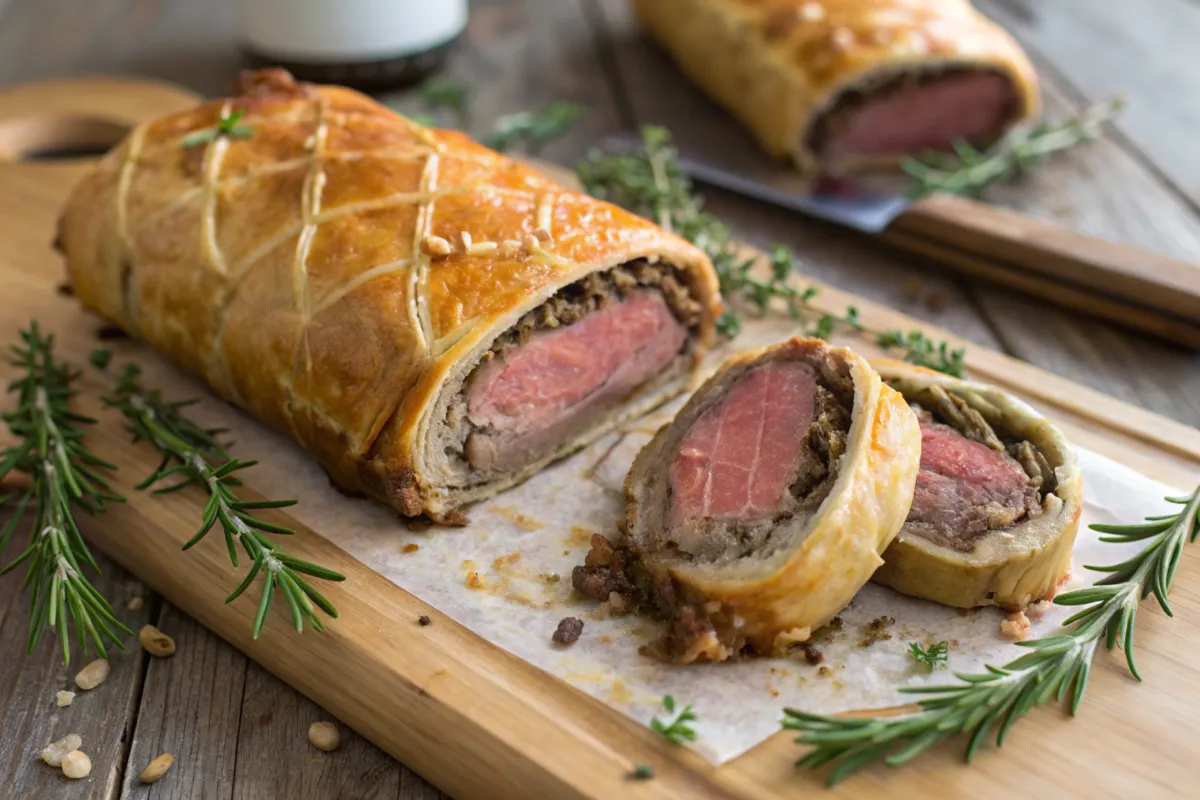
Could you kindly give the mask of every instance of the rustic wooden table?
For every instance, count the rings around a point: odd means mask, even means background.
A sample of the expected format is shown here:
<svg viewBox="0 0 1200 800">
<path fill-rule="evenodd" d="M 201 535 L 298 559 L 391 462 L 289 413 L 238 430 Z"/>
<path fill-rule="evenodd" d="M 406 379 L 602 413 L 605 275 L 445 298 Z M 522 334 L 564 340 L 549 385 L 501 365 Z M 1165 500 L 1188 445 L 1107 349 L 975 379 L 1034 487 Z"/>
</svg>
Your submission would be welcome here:
<svg viewBox="0 0 1200 800">
<path fill-rule="evenodd" d="M 56 650 L 46 645 L 25 657 L 26 615 L 17 580 L 0 580 L 0 795 L 8 797 L 307 798 L 435 798 L 439 791 L 347 729 L 337 753 L 322 754 L 307 744 L 307 726 L 328 715 L 108 562 L 99 589 L 113 598 L 146 597 L 136 622 L 152 621 L 177 639 L 180 654 L 168 660 L 151 660 L 135 647 L 114 657 L 112 676 L 79 725 L 95 766 L 90 781 L 68 784 L 36 760 L 55 713 L 53 693 L 70 682 Z M 1098 235 L 1200 260 L 1200 158 L 1194 151 L 1194 132 L 1200 125 L 1200 72 L 1192 58 L 1200 33 L 1200 4 L 1194 0 L 1091 0 L 985 0 L 983 9 L 1013 30 L 1032 52 L 1044 80 L 1047 112 L 1052 118 L 1120 91 L 1131 101 L 1113 137 L 1076 150 L 1020 184 L 997 191 L 991 199 Z M 746 200 L 712 191 L 709 206 L 754 244 L 785 243 L 799 252 L 811 274 L 1073 379 L 1192 425 L 1200 425 L 1200 356 L 1129 334 L 987 284 L 958 278 L 834 229 Z M 506 112 L 566 98 L 588 109 L 569 136 L 547 148 L 544 157 L 571 165 L 599 138 L 658 120 L 665 92 L 692 92 L 661 55 L 637 35 L 623 0 L 474 0 L 470 27 L 445 76 L 471 85 L 473 117 L 480 124 Z M 175 0 L 0 0 L 0 83 L 82 73 L 137 73 L 167 79 L 207 94 L 221 93 L 240 67 L 229 4 Z M 136 782 L 141 769 L 162 751 L 177 758 L 170 777 L 148 790 Z M 387 97 L 407 110 L 420 108 L 414 96 Z"/>
</svg>

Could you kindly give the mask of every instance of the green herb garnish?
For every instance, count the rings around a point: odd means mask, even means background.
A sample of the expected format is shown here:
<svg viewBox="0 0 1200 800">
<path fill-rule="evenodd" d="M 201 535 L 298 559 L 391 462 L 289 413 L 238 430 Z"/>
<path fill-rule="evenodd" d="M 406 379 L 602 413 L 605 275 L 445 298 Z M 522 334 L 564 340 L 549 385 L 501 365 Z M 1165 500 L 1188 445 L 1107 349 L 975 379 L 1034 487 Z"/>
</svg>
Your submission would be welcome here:
<svg viewBox="0 0 1200 800">
<path fill-rule="evenodd" d="M 692 709 L 692 705 L 688 704 L 678 712 L 674 719 L 664 722 L 655 717 L 650 721 L 650 728 L 661 734 L 675 745 L 681 745 L 687 741 L 694 741 L 697 737 L 696 731 L 687 723 L 697 720 L 696 716 Z M 668 714 L 675 714 L 676 704 L 672 695 L 663 696 L 662 704 Z"/>
<path fill-rule="evenodd" d="M 505 152 L 522 143 L 529 154 L 537 154 L 545 144 L 566 134 L 573 123 L 583 112 L 582 106 L 567 102 L 555 102 L 539 109 L 519 112 L 502 116 L 495 120 L 492 132 L 481 139 L 483 144 L 501 152 Z"/>
<path fill-rule="evenodd" d="M 7 389 L 17 394 L 17 408 L 0 416 L 18 442 L 0 452 L 0 482 L 16 471 L 29 477 L 29 487 L 0 495 L 0 506 L 12 514 L 0 532 L 1 554 L 27 510 L 33 511 L 29 546 L 0 570 L 0 576 L 26 564 L 24 587 L 30 595 L 30 621 L 27 647 L 31 652 L 47 628 L 57 630 L 65 664 L 70 662 L 70 622 L 84 652 L 91 646 L 103 657 L 107 657 L 106 641 L 122 646 L 119 633 L 132 633 L 116 617 L 110 604 L 89 582 L 84 568 L 100 571 L 75 523 L 76 508 L 90 514 L 102 511 L 106 503 L 124 501 L 120 495 L 113 493 L 99 471 L 116 469 L 84 446 L 85 429 L 96 421 L 70 409 L 77 390 L 73 387 L 80 373 L 54 358 L 54 336 L 42 334 L 35 322 L 20 334 L 20 344 L 12 347 L 10 363 L 23 373 Z"/>
<path fill-rule="evenodd" d="M 1077 115 L 1055 124 L 1042 124 L 1029 128 L 1013 130 L 990 147 L 980 150 L 963 141 L 954 143 L 954 153 L 929 153 L 919 159 L 907 158 L 902 163 L 902 169 L 915 179 L 909 194 L 917 196 L 933 193 L 978 196 L 991 184 L 1013 178 L 1029 171 L 1050 155 L 1099 137 L 1102 124 L 1112 119 L 1124 106 L 1124 99 L 1116 97 L 1087 109 Z"/>
<path fill-rule="evenodd" d="M 246 577 L 225 601 L 229 603 L 244 593 L 261 573 L 263 584 L 252 632 L 256 640 L 260 634 L 277 588 L 286 600 L 296 630 L 302 633 L 305 621 L 319 632 L 324 628 L 316 609 L 335 619 L 338 615 L 333 605 L 302 576 L 341 582 L 344 576 L 332 570 L 289 556 L 265 534 L 290 535 L 295 531 L 254 517 L 255 510 L 294 506 L 295 500 L 240 500 L 235 491 L 242 483 L 233 475 L 258 463 L 232 458 L 217 439 L 220 429 L 203 429 L 184 416 L 181 410 L 197 401 L 166 402 L 159 391 L 142 387 L 139 368 L 130 364 L 119 374 L 115 393 L 102 399 L 124 415 L 134 441 L 149 443 L 163 458 L 158 468 L 135 488 L 143 490 L 172 478 L 172 484 L 153 490 L 157 493 L 169 493 L 196 485 L 209 495 L 200 529 L 183 547 L 184 551 L 199 543 L 215 525 L 221 527 L 232 566 L 239 567 L 238 546 L 253 561 Z M 99 350 L 92 354 L 93 365 L 108 365 L 107 351 Z"/>
<path fill-rule="evenodd" d="M 910 653 L 916 662 L 928 668 L 930 672 L 947 667 L 949 642 L 941 641 L 930 646 L 926 649 L 916 642 L 909 643 Z"/>
<path fill-rule="evenodd" d="M 655 771 L 653 765 L 643 763 L 636 765 L 630 777 L 636 780 L 648 780 L 655 777 Z"/>
<path fill-rule="evenodd" d="M 469 95 L 469 89 L 465 84 L 439 80 L 431 80 L 423 83 L 419 90 L 422 100 L 431 111 L 444 108 L 451 111 L 459 128 L 468 128 L 470 118 Z M 430 122 L 422 122 L 421 124 L 433 124 Z"/>
<path fill-rule="evenodd" d="M 217 126 L 196 131 L 183 138 L 180 145 L 183 149 L 188 149 L 197 145 L 210 142 L 220 138 L 243 139 L 250 138 L 255 131 L 251 126 L 239 124 L 239 120 L 244 116 L 244 110 L 238 109 L 231 112 L 222 112 Z"/>
<path fill-rule="evenodd" d="M 1105 543 L 1149 542 L 1138 554 L 1114 565 L 1086 567 L 1107 574 L 1093 586 L 1059 595 L 1055 604 L 1084 607 L 1063 623 L 1066 633 L 1016 644 L 1031 651 L 1002 667 L 987 666 L 987 673 L 955 673 L 962 683 L 936 686 L 901 688 L 902 692 L 929 695 L 919 701 L 920 710 L 907 716 L 881 718 L 849 718 L 824 716 L 786 708 L 783 727 L 802 732 L 796 741 L 814 748 L 796 762 L 799 767 L 834 766 L 827 782 L 831 785 L 869 763 L 881 759 L 889 766 L 903 765 L 937 742 L 962 734 L 971 734 L 964 753 L 968 764 L 992 729 L 998 725 L 996 743 L 1002 745 L 1011 724 L 1035 707 L 1070 696 L 1069 712 L 1076 714 L 1088 683 L 1092 660 L 1101 642 L 1109 649 L 1121 646 L 1133 677 L 1142 680 L 1134 658 L 1135 623 L 1140 600 L 1153 594 L 1166 615 L 1172 616 L 1168 596 L 1184 545 L 1195 541 L 1200 531 L 1200 487 L 1189 496 L 1166 498 L 1184 507 L 1179 514 L 1150 517 L 1143 523 L 1128 525 L 1091 525 Z"/>
<path fill-rule="evenodd" d="M 756 268 L 756 260 L 719 219 L 705 212 L 688 176 L 680 165 L 668 131 L 650 125 L 642 130 L 642 146 L 638 150 L 612 154 L 593 151 L 577 168 L 577 175 L 587 192 L 650 219 L 690 241 L 706 253 L 714 265 L 723 298 L 747 306 L 760 316 L 768 311 L 773 300 L 783 301 L 789 315 L 798 320 L 812 320 L 805 328 L 805 334 L 827 340 L 840 326 L 871 335 L 860 321 L 858 309 L 852 306 L 841 316 L 818 312 L 810 303 L 818 294 L 817 286 L 796 287 L 793 276 L 798 268 L 795 257 L 787 247 L 774 244 L 768 252 L 769 271 L 764 275 Z M 947 342 L 933 342 L 920 330 L 907 333 L 889 332 L 874 336 L 881 347 L 902 350 L 905 360 L 960 377 L 964 375 L 962 349 L 951 349 Z M 735 336 L 741 331 L 741 317 L 732 303 L 717 324 L 722 335 Z"/>
</svg>

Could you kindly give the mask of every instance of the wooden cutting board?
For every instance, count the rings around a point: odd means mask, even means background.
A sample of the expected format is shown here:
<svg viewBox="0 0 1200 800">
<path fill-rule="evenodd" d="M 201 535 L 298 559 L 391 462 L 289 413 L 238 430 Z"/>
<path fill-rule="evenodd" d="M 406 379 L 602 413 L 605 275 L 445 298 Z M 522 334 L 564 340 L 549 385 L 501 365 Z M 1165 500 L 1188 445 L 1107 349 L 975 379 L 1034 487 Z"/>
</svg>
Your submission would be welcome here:
<svg viewBox="0 0 1200 800">
<path fill-rule="evenodd" d="M 798 750 L 783 732 L 719 769 L 473 634 L 281 513 L 277 518 L 299 530 L 289 546 L 296 555 L 341 570 L 349 579 L 326 592 L 342 614 L 324 634 L 295 635 L 276 608 L 260 641 L 249 639 L 253 601 L 218 602 L 233 582 L 222 547 L 200 547 L 182 556 L 178 550 L 196 528 L 204 498 L 195 492 L 157 496 L 131 491 L 129 476 L 146 475 L 156 464 L 148 449 L 132 446 L 114 414 L 99 407 L 100 382 L 85 374 L 80 408 L 102 419 L 90 436 L 94 448 L 119 465 L 117 488 L 130 499 L 84 527 L 89 540 L 180 608 L 456 798 L 603 798 L 624 797 L 796 798 L 822 792 L 821 776 L 793 771 Z M 1039 710 L 1018 725 L 1003 751 L 985 750 L 969 770 L 960 764 L 961 740 L 937 749 L 901 771 L 875 765 L 828 794 L 832 797 L 993 797 L 1014 795 L 1145 796 L 1185 792 L 1194 785 L 1193 750 L 1200 728 L 1200 692 L 1194 691 L 1194 662 L 1200 650 L 1200 547 L 1187 549 L 1176 581 L 1174 622 L 1148 606 L 1138 622 L 1138 661 L 1148 683 L 1131 680 L 1119 655 L 1101 653 L 1080 719 L 1070 723 L 1058 710 Z M 0 344 L 11 342 L 32 317 L 58 336 L 60 355 L 80 365 L 95 346 L 99 322 L 57 291 L 64 270 L 51 245 L 58 208 L 72 184 L 90 167 L 88 159 L 23 161 L 30 153 L 111 145 L 131 123 L 192 104 L 195 96 L 171 86 L 140 80 L 95 78 L 49 82 L 0 90 Z M 1022 395 L 1058 421 L 1072 439 L 1171 485 L 1190 487 L 1200 481 L 1200 432 L 1082 387 L 994 352 L 969 346 L 967 364 L 973 376 Z M 832 288 L 823 288 L 817 304 L 835 313 L 854 303 L 871 329 L 922 328 L 937 339 L 949 336 L 895 312 Z M 634 782 L 627 777 L 636 763 L 654 764 L 656 779 Z M 3 364 L 0 382 L 7 383 L 13 371 Z M 433 618 L 430 627 L 415 624 L 421 614 Z M 864 342 L 847 342 L 870 354 Z"/>
</svg>

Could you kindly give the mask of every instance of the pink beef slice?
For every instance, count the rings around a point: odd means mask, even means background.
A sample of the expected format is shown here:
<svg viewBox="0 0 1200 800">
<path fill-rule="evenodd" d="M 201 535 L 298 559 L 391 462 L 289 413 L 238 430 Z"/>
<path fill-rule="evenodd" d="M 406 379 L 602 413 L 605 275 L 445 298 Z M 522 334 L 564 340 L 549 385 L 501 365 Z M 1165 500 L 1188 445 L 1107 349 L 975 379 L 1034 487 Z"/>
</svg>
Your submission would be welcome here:
<svg viewBox="0 0 1200 800">
<path fill-rule="evenodd" d="M 906 530 L 914 531 L 939 544 L 965 552 L 972 550 L 975 540 L 988 531 L 1009 526 L 1038 511 L 1037 494 L 1020 464 L 1005 454 L 963 436 L 952 427 L 935 423 L 921 423 L 922 453 L 914 498 L 906 524 Z"/>
<path fill-rule="evenodd" d="M 759 366 L 744 374 L 717 404 L 705 411 L 689 430 L 668 470 L 672 496 L 668 523 L 673 526 L 699 519 L 749 519 L 773 514 L 778 509 L 791 482 L 815 411 L 816 378 L 808 366 L 797 362 L 775 361 Z"/>
<path fill-rule="evenodd" d="M 977 140 L 993 136 L 1001 132 L 1008 121 L 1015 94 L 1009 78 L 995 73 L 978 71 L 949 74 L 928 82 L 885 90 L 874 96 L 868 94 L 863 103 L 848 111 L 844 123 L 832 132 L 821 148 L 822 157 L 835 158 L 853 155 L 868 156 L 886 156 L 918 153 L 928 150 L 948 150 L 957 139 Z"/>
<path fill-rule="evenodd" d="M 478 429 L 469 436 L 465 451 L 471 466 L 483 470 L 511 470 L 525 464 L 590 427 L 597 415 L 621 403 L 638 387 L 660 373 L 682 351 L 687 332 L 673 316 L 660 292 L 644 291 L 590 313 L 573 325 L 535 332 L 527 342 L 482 366 L 470 385 L 467 398 L 468 418 Z"/>
</svg>

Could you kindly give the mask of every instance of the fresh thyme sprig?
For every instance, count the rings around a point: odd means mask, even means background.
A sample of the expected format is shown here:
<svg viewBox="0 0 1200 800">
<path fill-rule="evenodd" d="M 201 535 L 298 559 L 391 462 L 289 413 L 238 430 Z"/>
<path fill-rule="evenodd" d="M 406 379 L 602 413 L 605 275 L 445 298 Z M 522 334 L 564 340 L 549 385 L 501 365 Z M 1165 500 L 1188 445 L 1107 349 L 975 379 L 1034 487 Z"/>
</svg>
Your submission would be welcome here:
<svg viewBox="0 0 1200 800">
<path fill-rule="evenodd" d="M 501 152 L 505 152 L 522 143 L 526 151 L 532 155 L 538 154 L 544 145 L 566 134 L 574 122 L 583 112 L 582 106 L 567 102 L 554 102 L 540 108 L 501 116 L 494 121 L 492 131 L 481 140 L 483 144 Z"/>
<path fill-rule="evenodd" d="M 253 127 L 239 123 L 245 113 L 243 109 L 237 109 L 227 113 L 223 111 L 216 126 L 196 131 L 183 138 L 179 145 L 185 150 L 195 146 L 213 141 L 219 138 L 243 139 L 252 137 L 254 132 Z"/>
<path fill-rule="evenodd" d="M 926 667 L 930 671 L 947 668 L 949 643 L 946 641 L 942 641 L 925 648 L 918 642 L 911 642 L 909 646 L 911 655 L 916 662 Z"/>
<path fill-rule="evenodd" d="M 428 80 L 419 89 L 422 100 L 431 111 L 443 108 L 452 111 L 458 128 L 468 128 L 470 121 L 469 90 L 465 84 L 439 80 Z"/>
<path fill-rule="evenodd" d="M 246 501 L 239 498 L 234 490 L 242 483 L 233 475 L 258 463 L 232 458 L 217 439 L 220 429 L 203 429 L 187 418 L 181 410 L 197 401 L 166 402 L 159 391 L 142 387 L 139 367 L 130 364 L 118 375 L 115 393 L 102 399 L 124 415 L 135 442 L 144 441 L 156 449 L 163 458 L 158 468 L 135 488 L 143 490 L 171 478 L 176 481 L 154 492 L 167 493 L 197 485 L 210 495 L 199 530 L 182 548 L 186 551 L 201 541 L 214 526 L 220 525 L 232 565 L 238 568 L 238 545 L 253 562 L 247 576 L 225 600 L 229 603 L 244 593 L 261 573 L 263 581 L 252 637 L 260 636 L 276 588 L 284 595 L 297 633 L 303 631 L 305 621 L 318 631 L 324 630 L 316 609 L 335 619 L 338 615 L 333 605 L 302 576 L 342 582 L 344 575 L 288 555 L 265 534 L 289 535 L 294 531 L 256 518 L 255 510 L 294 506 L 295 500 Z M 108 351 L 99 350 L 92 354 L 92 363 L 102 370 L 108 366 Z"/>
<path fill-rule="evenodd" d="M 789 249 L 781 245 L 771 246 L 768 257 L 769 269 L 765 276 L 756 269 L 756 257 L 750 256 L 721 221 L 705 212 L 688 176 L 680 165 L 668 130 L 648 125 L 642 132 L 642 147 L 637 150 L 611 154 L 594 151 L 576 168 L 579 179 L 587 192 L 652 220 L 692 242 L 709 256 L 717 275 L 722 296 L 752 308 L 757 314 L 766 314 L 773 300 L 782 300 L 792 318 L 813 320 L 805 329 L 806 334 L 827 340 L 838 326 L 872 335 L 860 322 L 858 309 L 850 305 L 842 316 L 820 313 L 810 304 L 819 292 L 815 286 L 799 288 L 795 285 L 796 259 Z M 964 376 L 963 351 L 942 342 L 934 343 L 923 333 L 915 330 L 908 333 L 886 332 L 874 336 L 878 344 L 886 349 L 900 349 L 907 361 L 960 377 Z M 718 328 L 725 336 L 736 336 L 741 330 L 741 318 L 732 304 L 718 322 Z"/>
<path fill-rule="evenodd" d="M 954 145 L 954 153 L 929 153 L 919 159 L 908 158 L 902 162 L 902 169 L 915 179 L 910 193 L 917 196 L 937 192 L 959 195 L 978 196 L 991 184 L 1012 178 L 1029 171 L 1048 156 L 1099 136 L 1102 124 L 1113 118 L 1125 106 L 1122 97 L 1116 97 L 1087 109 L 1075 116 L 1054 124 L 1042 124 L 1026 129 L 1016 129 L 988 148 L 980 150 L 963 141 Z"/>
<path fill-rule="evenodd" d="M 659 720 L 657 716 L 652 718 L 650 724 L 651 729 L 661 734 L 675 745 L 680 745 L 688 741 L 694 741 L 697 737 L 696 731 L 688 724 L 698 718 L 692 709 L 692 705 L 688 704 L 680 710 L 674 719 L 670 719 L 666 722 Z M 672 695 L 665 695 L 661 701 L 668 714 L 675 714 L 676 704 Z"/>
<path fill-rule="evenodd" d="M 1134 525 L 1091 525 L 1107 543 L 1149 542 L 1144 549 L 1119 564 L 1086 567 L 1107 574 L 1093 586 L 1060 595 L 1055 604 L 1084 607 L 1064 623 L 1065 633 L 1041 639 L 1017 643 L 1031 651 L 1002 667 L 987 666 L 987 673 L 955 674 L 963 683 L 925 687 L 906 687 L 900 691 L 929 696 L 919 701 L 920 711 L 906 716 L 886 718 L 847 718 L 823 716 L 786 708 L 783 727 L 802 732 L 796 743 L 814 746 L 796 765 L 812 768 L 833 764 L 828 783 L 832 785 L 869 762 L 881 759 L 889 766 L 900 766 L 938 742 L 962 734 L 971 734 L 964 755 L 969 763 L 990 731 L 998 725 L 996 743 L 1002 745 L 1011 724 L 1035 707 L 1070 695 L 1069 711 L 1074 716 L 1083 698 L 1095 653 L 1102 640 L 1108 649 L 1121 646 L 1133 677 L 1142 680 L 1134 658 L 1135 625 L 1139 601 L 1152 593 L 1165 613 L 1172 616 L 1168 596 L 1184 545 L 1200 536 L 1200 487 L 1189 496 L 1166 498 L 1184 507 L 1179 514 L 1153 517 Z"/>
<path fill-rule="evenodd" d="M 70 626 L 73 622 L 82 649 L 86 652 L 91 644 L 102 657 L 107 657 L 106 641 L 122 646 L 119 634 L 132 632 L 118 621 L 109 602 L 90 584 L 84 568 L 99 569 L 79 531 L 74 515 L 76 506 L 89 514 L 102 511 L 106 503 L 122 501 L 98 471 L 116 469 L 83 446 L 84 428 L 96 421 L 71 410 L 70 403 L 77 392 L 73 385 L 80 374 L 55 358 L 53 335 L 43 335 L 36 323 L 20 333 L 21 344 L 11 347 L 11 364 L 23 373 L 7 389 L 17 394 L 17 408 L 0 416 L 18 441 L 0 454 L 0 482 L 15 471 L 30 478 L 29 487 L 0 496 L 0 508 L 8 508 L 12 516 L 0 531 L 1 554 L 27 509 L 33 509 L 32 535 L 28 547 L 0 570 L 0 576 L 26 564 L 24 587 L 30 592 L 30 622 L 27 646 L 32 652 L 46 628 L 57 629 L 65 664 L 70 662 Z"/>
</svg>

